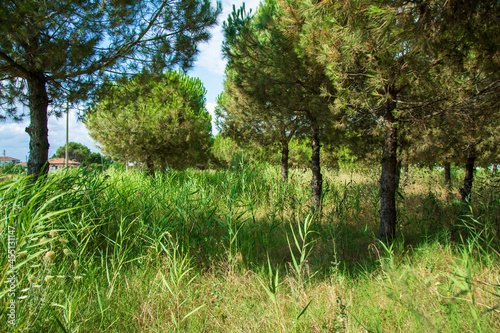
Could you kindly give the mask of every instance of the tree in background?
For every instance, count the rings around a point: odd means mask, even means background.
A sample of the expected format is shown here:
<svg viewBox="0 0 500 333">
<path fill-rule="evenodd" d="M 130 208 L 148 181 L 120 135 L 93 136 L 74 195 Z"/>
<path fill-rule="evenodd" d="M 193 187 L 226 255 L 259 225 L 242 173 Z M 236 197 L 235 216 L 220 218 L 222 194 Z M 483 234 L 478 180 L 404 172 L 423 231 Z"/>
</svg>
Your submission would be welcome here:
<svg viewBox="0 0 500 333">
<path fill-rule="evenodd" d="M 86 146 L 80 143 L 72 142 L 68 142 L 68 159 L 76 161 L 82 163 L 90 158 L 91 154 L 90 149 Z M 56 153 L 55 153 L 54 157 L 59 158 L 65 158 L 66 148 L 66 144 L 57 149 Z"/>
<path fill-rule="evenodd" d="M 240 145 L 244 147 L 252 146 L 257 143 L 271 154 L 273 154 L 277 145 L 281 145 L 281 177 L 283 182 L 287 182 L 289 163 L 289 143 L 299 130 L 301 125 L 298 116 L 291 113 L 281 105 L 277 105 L 269 102 L 271 94 L 267 94 L 266 97 L 260 98 L 247 91 L 233 82 L 236 71 L 227 70 L 226 78 L 224 84 L 224 91 L 218 98 L 218 104 L 215 110 L 218 125 L 221 131 L 227 136 L 232 138 Z M 262 89 L 263 87 L 258 84 L 252 84 L 252 89 Z M 280 92 L 281 99 L 284 92 Z"/>
<path fill-rule="evenodd" d="M 87 167 L 93 166 L 108 167 L 111 163 L 111 158 L 108 156 L 103 156 L 97 152 L 92 153 L 88 147 L 80 143 L 72 142 L 68 142 L 68 159 L 71 160 L 76 161 Z M 64 146 L 59 147 L 55 153 L 52 158 L 65 158 L 66 145 L 62 145 Z"/>
<path fill-rule="evenodd" d="M 85 123 L 92 138 L 101 144 L 102 151 L 121 161 L 135 161 L 144 163 L 149 173 L 154 174 L 155 165 L 159 165 L 163 170 L 167 167 L 182 169 L 189 167 L 204 167 L 208 160 L 209 148 L 211 144 L 211 116 L 205 108 L 205 89 L 199 78 L 191 78 L 181 72 L 170 71 L 160 76 L 144 72 L 114 85 L 98 101 L 89 111 Z"/>
<path fill-rule="evenodd" d="M 288 143 L 297 132 L 302 133 L 310 138 L 312 152 L 311 159 L 312 181 L 311 179 L 312 206 L 315 210 L 320 206 L 322 194 L 322 179 L 320 163 L 320 154 L 321 140 L 330 135 L 337 133 L 332 125 L 335 121 L 329 109 L 329 105 L 333 99 L 333 87 L 325 73 L 325 68 L 312 57 L 296 53 L 300 37 L 300 24 L 291 20 L 277 1 L 267 0 L 261 4 L 256 14 L 250 17 L 245 14 L 244 9 L 235 10 L 225 23 L 225 36 L 224 53 L 228 58 L 226 88 L 222 101 L 223 117 L 227 124 L 227 129 L 239 135 L 247 133 L 269 138 L 282 146 L 282 179 L 286 179 L 288 166 Z M 249 118 L 251 125 L 244 122 Z"/>
<path fill-rule="evenodd" d="M 246 13 L 244 6 L 237 10 L 235 8 L 224 25 L 226 39 L 223 46 L 224 53 L 228 60 L 224 85 L 224 92 L 219 96 L 216 111 L 219 127 L 225 134 L 235 139 L 237 143 L 243 146 L 257 142 L 271 153 L 278 144 L 281 148 L 281 176 L 283 183 L 288 179 L 289 142 L 303 125 L 303 121 L 286 95 L 290 95 L 294 85 L 287 84 L 293 53 L 290 42 L 285 38 L 276 25 L 277 14 L 272 2 L 267 1 L 261 4 L 256 14 Z"/>
<path fill-rule="evenodd" d="M 30 136 L 30 153 L 27 173 L 37 175 L 48 171 L 46 167 L 49 149 L 47 123 L 49 113 L 59 113 L 64 102 L 74 104 L 87 98 L 110 75 L 125 73 L 135 73 L 146 67 L 156 72 L 166 68 L 179 67 L 186 69 L 190 67 L 197 52 L 197 43 L 209 39 L 207 28 L 215 24 L 221 9 L 219 2 L 216 9 L 212 8 L 209 0 L 157 0 L 143 1 L 131 0 L 109 1 L 73 0 L 49 1 L 27 0 L 21 1 L 9 0 L 0 2 L 0 95 L 4 111 L 3 117 L 21 118 L 26 115 L 17 111 L 15 102 L 19 101 L 29 107 L 30 125 L 25 130 Z"/>
<path fill-rule="evenodd" d="M 379 239 L 388 243 L 395 235 L 397 217 L 395 203 L 395 196 L 398 186 L 401 143 L 411 142 L 405 138 L 410 129 L 425 135 L 427 128 L 434 126 L 438 122 L 428 121 L 444 113 L 450 122 L 462 125 L 458 130 L 464 140 L 467 158 L 464 185 L 460 192 L 465 199 L 469 196 L 472 185 L 473 167 L 478 146 L 483 139 L 479 129 L 485 121 L 496 121 L 498 109 L 498 93 L 500 85 L 498 65 L 499 61 L 498 44 L 499 28 L 497 19 L 500 5 L 497 1 L 385 1 L 362 1 L 340 0 L 319 3 L 299 0 L 280 0 L 283 6 L 297 22 L 303 23 L 301 48 L 304 55 L 313 54 L 327 69 L 327 73 L 337 87 L 338 95 L 335 107 L 346 110 L 349 127 L 356 127 L 352 120 L 365 118 L 372 128 L 380 132 L 383 150 L 381 161 L 380 194 L 381 203 Z"/>
<path fill-rule="evenodd" d="M 440 71 L 434 80 L 440 84 L 436 86 L 436 93 L 444 97 L 441 107 L 447 125 L 443 129 L 452 143 L 457 162 L 465 166 L 465 175 L 460 192 L 463 202 L 469 201 L 473 183 L 475 166 L 478 163 L 491 163 L 498 151 L 499 143 L 497 134 L 500 130 L 499 114 L 500 100 L 500 27 L 498 20 L 500 13 L 500 4 L 497 0 L 469 1 L 455 0 L 443 2 L 432 0 L 413 1 L 406 14 L 411 20 L 407 28 L 412 34 L 419 35 L 426 43 L 427 51 L 436 61 L 436 68 Z M 397 2 L 401 5 L 402 1 Z"/>
</svg>

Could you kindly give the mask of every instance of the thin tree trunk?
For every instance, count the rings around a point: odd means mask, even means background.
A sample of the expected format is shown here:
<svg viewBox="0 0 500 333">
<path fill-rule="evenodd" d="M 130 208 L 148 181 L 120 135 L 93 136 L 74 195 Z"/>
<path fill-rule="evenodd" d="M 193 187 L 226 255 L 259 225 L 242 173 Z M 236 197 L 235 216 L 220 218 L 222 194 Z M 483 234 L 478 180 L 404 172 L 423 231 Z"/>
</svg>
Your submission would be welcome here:
<svg viewBox="0 0 500 333">
<path fill-rule="evenodd" d="M 48 134 L 48 121 L 47 110 L 49 102 L 46 87 L 46 81 L 43 73 L 34 73 L 31 77 L 27 79 L 29 97 L 30 119 L 30 124 L 25 130 L 30 136 L 29 149 L 30 147 L 29 159 L 27 165 L 27 175 L 34 175 L 34 181 L 39 177 L 48 173 L 48 153 L 49 149 Z"/>
<path fill-rule="evenodd" d="M 320 165 L 320 147 L 319 130 L 314 120 L 313 119 L 312 132 L 312 137 L 311 141 L 312 147 L 311 163 L 312 177 L 311 183 L 312 199 L 312 206 L 315 211 L 319 209 L 321 204 L 322 188 L 322 177 Z"/>
<path fill-rule="evenodd" d="M 399 175 L 399 167 L 397 159 L 397 150 L 398 146 L 397 135 L 397 126 L 394 122 L 394 118 L 391 111 L 395 109 L 395 103 L 391 101 L 387 106 L 387 113 L 385 117 L 386 125 L 383 152 L 381 163 L 382 170 L 379 182 L 380 186 L 380 220 L 379 239 L 384 243 L 390 243 L 395 236 L 397 216 L 396 209 L 396 192 L 398 187 Z"/>
<path fill-rule="evenodd" d="M 496 175 L 497 171 L 497 163 L 495 162 L 492 167 L 492 174 L 495 175 Z"/>
<path fill-rule="evenodd" d="M 472 189 L 475 167 L 474 165 L 476 157 L 476 150 L 474 144 L 469 144 L 467 151 L 467 157 L 465 166 L 465 170 L 464 185 L 459 191 L 461 195 L 463 203 L 470 201 L 470 197 Z"/>
<path fill-rule="evenodd" d="M 289 172 L 288 168 L 289 156 L 289 141 L 287 136 L 285 132 L 282 132 L 281 135 L 282 150 L 281 155 L 281 175 L 283 183 L 287 182 L 288 176 L 288 172 Z"/>
<path fill-rule="evenodd" d="M 450 187 L 451 183 L 451 163 L 448 161 L 447 160 L 444 164 L 444 169 L 445 183 L 446 187 Z"/>
</svg>

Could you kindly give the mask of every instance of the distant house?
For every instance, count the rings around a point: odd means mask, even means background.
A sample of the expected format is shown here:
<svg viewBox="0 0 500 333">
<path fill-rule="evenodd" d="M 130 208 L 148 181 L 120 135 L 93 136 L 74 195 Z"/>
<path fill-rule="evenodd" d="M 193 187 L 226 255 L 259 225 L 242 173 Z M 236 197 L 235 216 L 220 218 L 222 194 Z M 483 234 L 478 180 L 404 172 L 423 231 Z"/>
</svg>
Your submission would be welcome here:
<svg viewBox="0 0 500 333">
<path fill-rule="evenodd" d="M 18 159 L 7 156 L 0 156 L 0 165 L 9 164 L 7 163 L 12 163 L 17 164 L 15 163 L 20 163 L 20 160 Z"/>
<path fill-rule="evenodd" d="M 49 172 L 52 172 L 60 169 L 65 167 L 65 159 L 63 158 L 57 158 L 53 159 L 49 159 L 48 161 L 49 165 Z M 80 163 L 78 162 L 73 161 L 69 160 L 68 162 L 68 166 L 71 167 L 76 168 L 80 166 Z M 27 162 L 24 162 L 16 164 L 26 168 L 27 168 Z"/>
<path fill-rule="evenodd" d="M 52 172 L 60 169 L 65 167 L 65 159 L 63 158 L 57 158 L 53 159 L 49 159 L 48 161 L 49 165 L 49 172 Z M 80 166 L 80 164 L 81 163 L 69 160 L 68 161 L 68 165 L 69 167 L 73 167 L 75 168 Z"/>
</svg>

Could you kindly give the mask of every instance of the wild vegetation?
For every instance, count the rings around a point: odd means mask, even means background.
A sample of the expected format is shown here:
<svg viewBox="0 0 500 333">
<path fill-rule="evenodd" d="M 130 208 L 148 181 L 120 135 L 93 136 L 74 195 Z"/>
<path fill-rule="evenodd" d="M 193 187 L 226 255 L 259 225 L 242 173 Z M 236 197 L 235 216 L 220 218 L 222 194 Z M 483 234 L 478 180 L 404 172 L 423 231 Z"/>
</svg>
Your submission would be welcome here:
<svg viewBox="0 0 500 333">
<path fill-rule="evenodd" d="M 444 165 L 448 171 L 450 162 L 465 164 L 466 172 L 460 192 L 463 201 L 468 202 L 473 184 L 476 163 L 499 164 L 498 135 L 500 124 L 498 120 L 500 74 L 498 46 L 499 25 L 492 17 L 500 12 L 500 5 L 494 1 L 433 1 L 338 0 L 328 1 L 288 0 L 263 0 L 255 13 L 235 8 L 224 24 L 225 40 L 222 47 L 228 60 L 224 90 L 218 101 L 222 133 L 238 141 L 271 141 L 282 148 L 282 178 L 286 179 L 288 145 L 292 137 L 307 138 L 311 145 L 311 178 L 312 204 L 317 210 L 321 203 L 323 177 L 321 170 L 320 149 L 339 151 L 349 148 L 358 157 L 375 153 L 381 166 L 380 181 L 380 218 L 379 239 L 388 245 L 396 234 L 398 213 L 396 203 L 402 164 L 427 162 Z"/>
<path fill-rule="evenodd" d="M 210 0 L 45 1 L 26 0 L 20 6 L 16 0 L 0 4 L 0 95 L 3 117 L 21 118 L 15 103 L 29 104 L 31 122 L 27 131 L 31 139 L 27 176 L 8 175 L 0 184 L 0 232 L 3 251 L 0 255 L 0 324 L 15 332 L 421 332 L 500 332 L 500 179 L 495 170 L 499 160 L 500 33 L 498 1 L 413 0 L 264 0 L 254 14 L 235 8 L 224 24 L 223 52 L 227 60 L 225 85 L 216 109 L 220 134 L 212 138 L 202 82 L 170 69 L 189 69 L 198 51 L 197 43 L 209 39 L 208 29 L 215 24 L 221 3 L 211 6 Z M 87 121 L 93 136 L 117 160 L 133 160 L 148 170 L 124 169 L 116 162 L 108 170 L 84 168 L 46 174 L 48 106 L 75 105 L 89 102 Z"/>
<path fill-rule="evenodd" d="M 386 248 L 377 238 L 379 200 L 377 178 L 378 170 L 370 168 L 325 171 L 323 212 L 311 214 L 309 184 L 311 173 L 292 168 L 288 185 L 280 182 L 280 168 L 258 163 L 249 165 L 241 164 L 232 171 L 170 171 L 153 178 L 138 170 L 97 172 L 73 169 L 50 175 L 45 181 L 34 184 L 24 177 L 2 183 L 0 191 L 2 247 L 8 248 L 6 233 L 11 226 L 15 228 L 16 326 L 12 331 L 29 332 L 237 332 L 259 332 L 458 331 L 492 332 L 500 330 L 499 285 L 500 179 L 487 170 L 478 170 L 474 204 L 464 205 L 456 190 L 462 170 L 453 169 L 452 192 L 444 183 L 443 171 L 412 167 L 402 177 L 397 203 L 399 211 L 397 240 Z M 2 300 L 7 300 L 10 263 L 6 252 L 1 253 Z M 1 326 L 7 328 L 7 302 L 2 301 Z"/>
</svg>

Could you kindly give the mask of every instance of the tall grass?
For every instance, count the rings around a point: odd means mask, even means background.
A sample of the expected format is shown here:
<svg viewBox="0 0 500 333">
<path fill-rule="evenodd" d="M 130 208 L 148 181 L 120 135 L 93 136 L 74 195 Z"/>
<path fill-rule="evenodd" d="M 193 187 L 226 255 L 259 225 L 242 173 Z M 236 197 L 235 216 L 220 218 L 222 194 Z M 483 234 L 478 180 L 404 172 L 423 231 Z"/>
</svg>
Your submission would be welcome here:
<svg viewBox="0 0 500 333">
<path fill-rule="evenodd" d="M 440 171 L 412 170 L 403 181 L 398 196 L 399 221 L 397 242 L 385 249 L 376 239 L 378 224 L 378 194 L 377 171 L 326 171 L 323 212 L 310 217 L 310 172 L 291 170 L 289 184 L 282 184 L 278 168 L 258 165 L 233 171 L 170 171 L 153 178 L 133 169 L 127 172 L 110 169 L 106 173 L 72 170 L 50 175 L 45 181 L 32 184 L 26 177 L 5 181 L 0 185 L 0 228 L 3 251 L 0 257 L 2 290 L 0 325 L 9 331 L 30 332 L 240 332 L 435 331 L 496 331 L 500 330 L 499 269 L 500 194 L 498 178 L 479 172 L 471 205 L 464 207 L 457 194 L 442 184 Z M 11 273 L 8 232 L 15 230 L 15 292 L 9 289 Z M 14 298 L 16 306 L 14 326 L 9 320 L 9 303 Z"/>
</svg>

